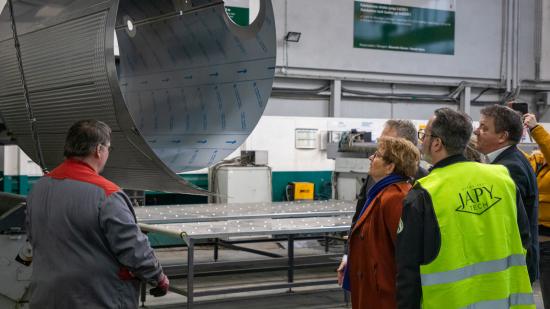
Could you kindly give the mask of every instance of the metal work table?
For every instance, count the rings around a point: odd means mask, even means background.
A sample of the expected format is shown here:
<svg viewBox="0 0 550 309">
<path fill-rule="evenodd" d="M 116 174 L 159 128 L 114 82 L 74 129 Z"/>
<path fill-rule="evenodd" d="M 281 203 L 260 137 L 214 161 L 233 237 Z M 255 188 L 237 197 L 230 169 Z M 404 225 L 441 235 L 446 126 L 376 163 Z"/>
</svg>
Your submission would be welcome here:
<svg viewBox="0 0 550 309">
<path fill-rule="evenodd" d="M 227 220 L 236 220 L 262 218 L 291 218 L 314 217 L 321 217 L 341 215 L 352 215 L 355 211 L 355 203 L 347 201 L 310 201 L 306 202 L 287 202 L 265 203 L 213 204 L 175 205 L 138 207 L 134 209 L 138 222 L 142 223 L 151 224 L 185 223 Z"/>
<path fill-rule="evenodd" d="M 332 284 L 336 280 L 322 280 L 294 282 L 294 242 L 296 235 L 305 234 L 323 234 L 349 231 L 354 205 L 348 202 L 330 201 L 329 202 L 301 203 L 267 203 L 261 207 L 253 207 L 259 204 L 219 204 L 215 207 L 194 205 L 188 210 L 183 206 L 146 207 L 146 209 L 136 209 L 141 229 L 145 232 L 154 232 L 181 238 L 188 246 L 187 281 L 187 289 L 180 289 L 171 287 L 171 291 L 187 296 L 187 308 L 192 308 L 194 303 L 194 297 L 250 291 L 290 288 L 302 286 Z M 286 283 L 270 284 L 203 291 L 194 291 L 194 249 L 197 241 L 206 239 L 234 237 L 254 237 L 260 235 L 284 235 L 288 240 L 287 253 L 288 263 Z M 188 214 L 196 215 L 195 219 L 188 218 L 188 222 L 173 223 L 174 220 L 185 219 L 179 216 L 184 216 L 185 210 Z M 205 215 L 206 221 L 202 221 L 200 215 Z M 156 223 L 165 219 L 164 223 Z M 212 212 L 209 217 L 206 212 Z"/>
<path fill-rule="evenodd" d="M 233 220 L 206 222 L 180 223 L 160 224 L 150 224 L 140 223 L 141 230 L 148 232 L 155 232 L 182 238 L 184 241 L 202 239 L 241 236 L 301 234 L 312 233 L 321 233 L 340 232 L 349 230 L 351 219 L 349 215 L 343 215 L 345 216 L 325 217 L 293 218 L 276 219 L 264 218 L 255 219 Z"/>
</svg>

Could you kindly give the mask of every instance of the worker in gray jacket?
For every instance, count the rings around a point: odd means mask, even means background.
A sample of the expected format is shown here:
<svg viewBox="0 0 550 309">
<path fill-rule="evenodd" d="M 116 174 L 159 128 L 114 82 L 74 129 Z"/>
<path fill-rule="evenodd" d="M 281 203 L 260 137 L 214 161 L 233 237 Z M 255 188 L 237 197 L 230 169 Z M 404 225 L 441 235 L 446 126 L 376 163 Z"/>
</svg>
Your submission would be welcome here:
<svg viewBox="0 0 550 309">
<path fill-rule="evenodd" d="M 118 186 L 99 175 L 103 169 L 112 149 L 110 145 L 111 129 L 103 122 L 92 120 L 84 120 L 76 123 L 69 129 L 64 149 L 65 161 L 35 184 L 27 200 L 27 235 L 33 250 L 33 272 L 31 282 L 30 308 L 138 308 L 139 282 L 144 280 L 156 286 L 149 292 L 155 296 L 166 295 L 169 283 L 145 235 L 140 231 L 129 199 Z"/>
</svg>

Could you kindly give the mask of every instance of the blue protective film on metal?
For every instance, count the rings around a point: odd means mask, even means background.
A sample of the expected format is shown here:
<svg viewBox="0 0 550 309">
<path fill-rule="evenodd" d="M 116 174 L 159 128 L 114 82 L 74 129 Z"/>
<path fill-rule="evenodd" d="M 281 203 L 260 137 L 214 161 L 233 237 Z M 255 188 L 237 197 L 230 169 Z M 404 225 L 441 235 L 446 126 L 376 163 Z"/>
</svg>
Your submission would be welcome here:
<svg viewBox="0 0 550 309">
<path fill-rule="evenodd" d="M 176 173 L 203 168 L 222 160 L 244 141 L 256 125 L 270 95 L 274 73 L 276 47 L 272 5 L 269 0 L 261 0 L 258 18 L 248 27 L 237 26 L 227 17 L 222 0 L 161 0 L 157 1 L 103 0 L 55 0 L 35 2 L 13 0 L 13 20 L 7 9 L 3 10 L 0 19 L 0 109 L 2 119 L 13 139 L 35 162 L 41 162 L 44 168 L 52 169 L 63 160 L 63 146 L 67 129 L 77 120 L 94 118 L 106 122 L 113 130 L 111 143 L 114 147 L 103 174 L 124 188 L 198 194 L 207 194 L 181 179 Z M 116 30 L 121 57 L 115 60 L 113 43 Z"/>
<path fill-rule="evenodd" d="M 272 11 L 270 1 L 262 2 L 263 16 L 248 28 L 242 28 L 232 23 L 226 16 L 224 7 L 220 4 L 151 21 L 149 15 L 158 14 L 159 6 L 138 4 L 131 6 L 132 1 L 122 1 L 121 6 L 126 10 L 119 12 L 117 37 L 120 51 L 120 85 L 127 105 L 137 127 L 159 158 L 175 172 L 191 171 L 209 166 L 225 158 L 244 142 L 261 117 L 271 91 L 275 65 L 275 27 L 272 16 L 265 16 L 265 11 Z M 130 20 L 136 25 L 134 31 L 130 31 L 124 21 Z"/>
</svg>

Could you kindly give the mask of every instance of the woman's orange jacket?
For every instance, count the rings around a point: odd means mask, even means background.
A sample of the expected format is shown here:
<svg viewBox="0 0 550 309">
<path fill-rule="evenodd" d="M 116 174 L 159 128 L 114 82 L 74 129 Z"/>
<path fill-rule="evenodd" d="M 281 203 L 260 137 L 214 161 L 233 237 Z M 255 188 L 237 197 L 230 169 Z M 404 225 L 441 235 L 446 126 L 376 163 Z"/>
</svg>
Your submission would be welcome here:
<svg viewBox="0 0 550 309">
<path fill-rule="evenodd" d="M 396 278 L 395 245 L 398 227 L 402 212 L 403 200 L 411 188 L 410 184 L 406 182 L 391 184 L 377 195 L 366 210 L 358 220 L 350 233 L 348 263 L 350 279 L 352 304 L 352 308 L 375 308 L 380 309 L 397 307 L 396 300 Z"/>
</svg>

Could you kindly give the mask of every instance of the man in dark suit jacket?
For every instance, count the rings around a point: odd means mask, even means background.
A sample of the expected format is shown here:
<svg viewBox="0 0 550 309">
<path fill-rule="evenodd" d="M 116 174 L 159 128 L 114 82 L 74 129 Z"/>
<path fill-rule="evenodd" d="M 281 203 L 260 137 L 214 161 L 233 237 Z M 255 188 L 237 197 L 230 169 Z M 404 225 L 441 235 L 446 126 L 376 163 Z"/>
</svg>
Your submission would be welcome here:
<svg viewBox="0 0 550 309">
<path fill-rule="evenodd" d="M 386 121 L 380 137 L 400 137 L 408 140 L 416 146 L 418 143 L 418 133 L 414 124 L 408 120 L 392 120 L 394 119 Z M 351 232 L 365 203 L 367 198 L 367 193 L 371 187 L 376 183 L 369 174 L 364 182 L 360 192 L 357 197 L 358 199 L 356 206 L 356 211 L 353 217 L 350 229 Z M 347 254 L 343 258 L 341 263 L 337 270 L 339 283 L 341 283 L 344 268 L 347 263 Z M 419 166 L 415 179 L 421 178 L 427 175 L 429 173 L 425 169 Z M 347 244 L 345 251 L 347 252 Z"/>
<path fill-rule="evenodd" d="M 509 171 L 511 176 L 519 190 L 529 221 L 531 237 L 531 244 L 527 253 L 527 264 L 531 281 L 534 282 L 538 277 L 538 262 L 539 252 L 538 235 L 538 188 L 535 174 L 529 162 L 523 153 L 516 146 L 520 141 L 523 134 L 523 126 L 521 115 L 517 112 L 507 107 L 499 105 L 494 105 L 483 108 L 481 111 L 479 126 L 474 132 L 477 137 L 477 150 L 487 156 L 488 163 L 504 165 Z"/>
</svg>

